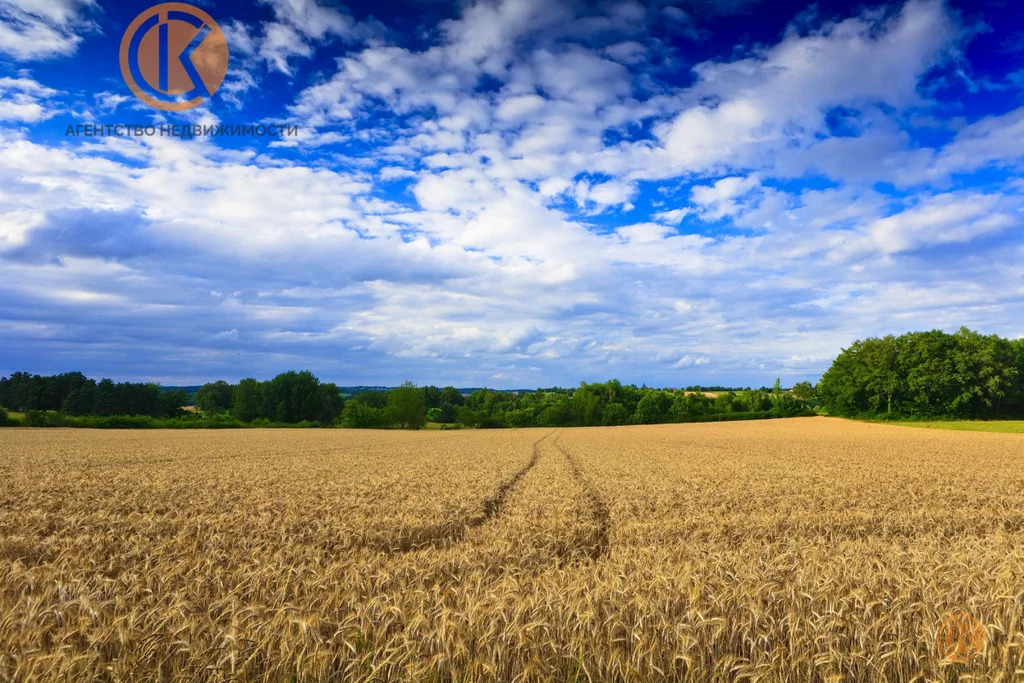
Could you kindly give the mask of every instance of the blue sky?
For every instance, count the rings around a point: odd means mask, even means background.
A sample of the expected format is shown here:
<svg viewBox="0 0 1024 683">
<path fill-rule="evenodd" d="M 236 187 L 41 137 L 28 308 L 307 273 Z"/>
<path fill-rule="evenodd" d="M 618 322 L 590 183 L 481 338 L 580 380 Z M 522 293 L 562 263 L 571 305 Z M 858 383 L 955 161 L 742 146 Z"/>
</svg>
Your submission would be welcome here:
<svg viewBox="0 0 1024 683">
<path fill-rule="evenodd" d="M 462 386 L 531 387 L 611 378 L 657 386 L 815 381 L 841 347 L 865 336 L 963 325 L 1010 337 L 1024 336 L 1024 20 L 1013 2 L 818 3 L 696 0 L 670 3 L 516 1 L 334 3 L 327 0 L 267 0 L 234 4 L 198 2 L 226 31 L 231 57 L 226 83 L 203 106 L 184 113 L 161 113 L 136 100 L 120 76 L 118 50 L 123 30 L 150 1 L 0 0 L 0 373 L 81 370 L 92 376 L 190 383 L 307 369 L 340 384 L 450 383 Z M 297 124 L 301 134 L 290 139 L 65 137 L 68 124 Z"/>
</svg>

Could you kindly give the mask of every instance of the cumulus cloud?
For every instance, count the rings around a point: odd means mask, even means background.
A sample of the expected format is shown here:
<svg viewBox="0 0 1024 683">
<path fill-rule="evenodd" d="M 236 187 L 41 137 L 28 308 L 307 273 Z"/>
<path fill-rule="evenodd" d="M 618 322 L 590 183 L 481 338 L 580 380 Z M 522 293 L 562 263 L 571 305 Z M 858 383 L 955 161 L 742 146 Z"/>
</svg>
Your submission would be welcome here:
<svg viewBox="0 0 1024 683">
<path fill-rule="evenodd" d="M 932 176 L 940 178 L 951 173 L 965 173 L 992 166 L 1018 169 L 1024 157 L 1024 106 L 1003 115 L 987 117 L 965 127 L 958 132 L 954 140 L 939 153 L 927 172 Z"/>
<path fill-rule="evenodd" d="M 93 0 L 1 0 L 0 5 L 0 52 L 20 61 L 43 60 L 73 54 L 82 40 L 82 33 L 93 31 L 94 25 L 84 16 L 94 5 Z"/>
<path fill-rule="evenodd" d="M 335 37 L 352 38 L 359 32 L 351 18 L 336 8 L 323 5 L 317 0 L 260 0 L 273 10 L 274 20 L 265 24 L 256 43 L 244 33 L 240 44 L 243 51 L 260 56 L 273 69 L 288 75 L 292 73 L 289 60 L 296 57 L 308 58 L 312 55 L 315 45 Z M 237 26 L 234 31 L 236 35 L 242 32 Z"/>
<path fill-rule="evenodd" d="M 941 2 L 918 0 L 821 22 L 807 14 L 766 45 L 737 45 L 693 66 L 690 82 L 658 77 L 674 57 L 651 29 L 662 21 L 699 36 L 700 3 L 683 3 L 675 12 L 638 4 L 479 0 L 409 41 L 314 0 L 265 1 L 263 23 L 226 22 L 234 67 L 221 93 L 238 108 L 264 84 L 264 66 L 296 79 L 294 98 L 271 116 L 303 127 L 301 137 L 269 143 L 163 139 L 52 141 L 31 132 L 73 99 L 27 74 L 0 78 L 0 295 L 9 304 L 0 316 L 0 339 L 9 367 L 36 367 L 40 352 L 52 359 L 49 368 L 152 373 L 154 362 L 177 380 L 233 379 L 304 366 L 343 382 L 437 381 L 474 384 L 497 377 L 505 386 L 529 386 L 608 376 L 651 384 L 768 383 L 776 376 L 812 379 L 840 347 L 865 334 L 964 323 L 997 331 L 1024 312 L 1019 225 L 1024 204 L 1018 110 L 936 124 L 934 134 L 915 138 L 915 122 L 941 112 L 921 83 L 965 40 L 957 18 Z M 66 2 L 16 9 L 46 26 L 71 28 L 84 5 Z M 99 111 L 115 111 L 125 100 L 106 92 L 94 98 Z M 299 66 L 310 63 L 319 72 L 306 82 Z M 976 188 L 965 175 L 988 170 Z M 333 44 L 336 60 L 317 58 Z"/>
<path fill-rule="evenodd" d="M 866 232 L 880 251 L 889 254 L 924 246 L 969 242 L 975 238 L 1023 224 L 1020 214 L 1024 203 L 1019 199 L 1009 199 L 994 195 L 960 194 L 946 194 L 930 198 L 920 204 L 895 215 L 876 221 L 867 226 Z"/>
<path fill-rule="evenodd" d="M 782 42 L 738 61 L 701 63 L 694 68 L 698 81 L 685 95 L 696 102 L 659 130 L 672 168 L 682 171 L 699 171 L 717 168 L 759 168 L 772 163 L 772 155 L 789 145 L 808 146 L 827 129 L 827 113 L 835 107 L 872 108 L 880 104 L 903 108 L 918 102 L 917 85 L 921 76 L 941 59 L 957 37 L 957 28 L 939 0 L 909 0 L 896 15 L 879 22 L 877 14 L 849 18 L 800 35 L 793 29 Z"/>
<path fill-rule="evenodd" d="M 46 87 L 29 78 L 22 78 L 0 77 L 0 121 L 12 121 L 30 123 L 36 123 L 55 116 L 59 111 L 54 104 L 49 101 L 58 94 L 56 90 Z"/>
</svg>

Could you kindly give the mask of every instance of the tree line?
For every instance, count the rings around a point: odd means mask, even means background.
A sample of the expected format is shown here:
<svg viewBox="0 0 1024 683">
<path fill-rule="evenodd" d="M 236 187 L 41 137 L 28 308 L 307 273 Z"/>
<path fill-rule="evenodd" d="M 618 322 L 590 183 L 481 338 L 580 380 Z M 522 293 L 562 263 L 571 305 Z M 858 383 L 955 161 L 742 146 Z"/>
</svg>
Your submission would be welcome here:
<svg viewBox="0 0 1024 683">
<path fill-rule="evenodd" d="M 166 390 L 155 384 L 115 383 L 106 378 L 97 382 L 77 372 L 46 376 L 19 373 L 0 379 L 0 406 L 25 413 L 28 425 L 132 426 L 201 426 L 266 425 L 339 426 L 357 428 L 421 428 L 429 421 L 445 426 L 490 428 L 544 426 L 593 426 L 779 417 L 810 414 L 808 403 L 779 387 L 722 392 L 716 396 L 693 390 L 658 389 L 621 384 L 617 379 L 602 383 L 583 383 L 576 389 L 553 388 L 519 392 L 479 389 L 465 395 L 454 387 L 418 386 L 408 382 L 390 390 L 367 390 L 345 399 L 336 385 L 322 382 L 309 371 L 291 371 L 265 381 L 248 378 L 234 384 L 223 381 L 206 383 L 195 394 L 196 411 L 185 411 L 188 395 L 181 389 Z M 159 424 L 145 420 L 163 418 Z"/>
<path fill-rule="evenodd" d="M 447 425 L 486 428 L 549 426 L 558 427 L 665 423 L 721 419 L 748 419 L 811 414 L 808 404 L 776 385 L 772 390 L 750 389 L 710 396 L 702 392 L 638 387 L 613 380 L 603 383 L 583 383 L 576 389 L 553 388 L 519 392 L 478 389 L 465 396 L 452 386 L 441 388 L 431 385 L 420 387 L 408 382 L 399 387 L 384 391 L 366 390 L 346 400 L 337 423 L 346 428 L 421 428 L 427 421 Z M 207 395 L 204 388 L 196 395 L 201 409 Z M 230 408 L 239 419 L 245 418 Z"/>
<path fill-rule="evenodd" d="M 937 330 L 858 340 L 839 354 L 816 386 L 817 398 L 830 414 L 843 416 L 972 419 L 1024 418 L 1024 339 L 1009 340 L 995 335 L 982 335 L 965 327 L 953 334 Z"/>
<path fill-rule="evenodd" d="M 813 414 L 813 408 L 822 407 L 830 414 L 855 417 L 984 419 L 1024 418 L 1024 339 L 1011 340 L 962 328 L 952 335 L 938 330 L 859 340 L 840 352 L 816 386 L 803 381 L 784 391 L 777 380 L 773 388 L 724 390 L 709 396 L 709 387 L 662 389 L 624 385 L 616 380 L 600 383 L 582 383 L 576 389 L 552 388 L 518 392 L 478 389 L 464 395 L 454 387 L 418 386 L 410 383 L 388 390 L 364 390 L 345 400 L 336 384 L 322 382 L 309 371 L 282 373 L 264 382 L 249 377 L 236 384 L 220 381 L 205 384 L 195 393 L 196 413 L 184 410 L 190 397 L 181 389 L 164 389 L 156 384 L 93 380 L 76 371 L 47 377 L 21 372 L 0 379 L 0 408 L 25 412 L 29 424 L 79 424 L 83 426 L 209 426 L 273 425 L 338 426 L 361 428 L 420 428 L 429 421 L 443 425 L 486 428 L 596 426 L 780 417 Z M 68 422 L 66 418 L 90 418 L 94 421 Z M 158 423 L 130 422 L 134 420 L 164 420 Z"/>
<path fill-rule="evenodd" d="M 15 372 L 9 377 L 0 378 L 0 405 L 15 411 L 57 411 L 70 416 L 111 416 L 120 415 L 162 417 L 174 417 L 182 415 L 189 398 L 182 389 L 163 391 L 158 384 L 124 382 L 116 383 L 109 379 L 94 380 L 86 377 L 80 372 L 71 372 L 50 376 L 33 375 L 25 372 Z"/>
</svg>

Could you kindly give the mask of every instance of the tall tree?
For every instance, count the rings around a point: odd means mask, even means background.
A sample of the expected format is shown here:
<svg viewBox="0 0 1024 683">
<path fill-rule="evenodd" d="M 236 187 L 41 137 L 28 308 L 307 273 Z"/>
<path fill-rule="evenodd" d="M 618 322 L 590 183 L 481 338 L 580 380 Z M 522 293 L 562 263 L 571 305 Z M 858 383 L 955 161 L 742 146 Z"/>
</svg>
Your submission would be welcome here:
<svg viewBox="0 0 1024 683">
<path fill-rule="evenodd" d="M 179 388 L 163 391 L 160 396 L 161 412 L 164 417 L 178 417 L 184 414 L 184 407 L 188 402 L 188 396 L 186 390 Z"/>
<path fill-rule="evenodd" d="M 830 413 L 841 415 L 874 414 L 899 414 L 916 417 L 962 417 L 985 418 L 1020 415 L 1019 402 L 1022 367 L 1018 350 L 1013 343 L 994 335 L 986 337 L 962 327 L 955 335 L 936 330 L 857 341 L 839 354 L 818 384 L 817 393 Z"/>
<path fill-rule="evenodd" d="M 107 378 L 103 378 L 97 385 L 95 396 L 95 414 L 102 416 L 107 416 L 117 414 L 118 408 L 118 395 L 117 388 L 113 381 Z"/>
<path fill-rule="evenodd" d="M 231 409 L 233 399 L 234 387 L 222 379 L 215 382 L 205 384 L 196 392 L 196 405 L 204 414 L 215 414 Z"/>
<path fill-rule="evenodd" d="M 400 386 L 387 392 L 387 414 L 389 421 L 404 429 L 420 429 L 426 422 L 426 408 L 423 393 L 415 384 L 407 381 Z"/>
<path fill-rule="evenodd" d="M 240 381 L 238 385 L 234 388 L 232 402 L 232 417 L 242 422 L 251 422 L 256 419 L 264 416 L 262 409 L 261 383 L 252 378 L 247 378 Z"/>
</svg>

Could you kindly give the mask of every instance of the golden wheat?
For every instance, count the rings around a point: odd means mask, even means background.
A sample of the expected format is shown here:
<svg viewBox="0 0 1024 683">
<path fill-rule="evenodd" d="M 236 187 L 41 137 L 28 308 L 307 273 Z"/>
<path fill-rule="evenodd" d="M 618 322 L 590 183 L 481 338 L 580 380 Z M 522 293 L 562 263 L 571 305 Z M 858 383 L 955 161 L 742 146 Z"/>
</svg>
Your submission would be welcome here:
<svg viewBox="0 0 1024 683">
<path fill-rule="evenodd" d="M 580 429 L 426 432 L 322 430 L 165 431 L 3 430 L 0 436 L 0 678 L 12 680 L 682 680 L 1013 680 L 1024 673 L 1024 440 L 1012 435 L 914 430 L 812 418 L 766 422 Z M 967 613 L 985 625 L 986 648 L 964 663 L 943 659 L 936 636 L 945 617 Z"/>
</svg>

